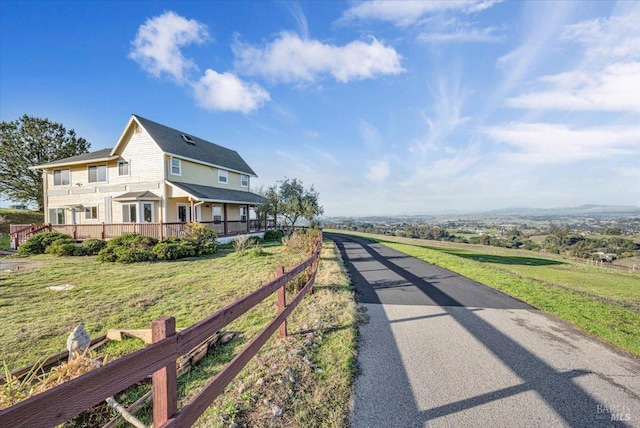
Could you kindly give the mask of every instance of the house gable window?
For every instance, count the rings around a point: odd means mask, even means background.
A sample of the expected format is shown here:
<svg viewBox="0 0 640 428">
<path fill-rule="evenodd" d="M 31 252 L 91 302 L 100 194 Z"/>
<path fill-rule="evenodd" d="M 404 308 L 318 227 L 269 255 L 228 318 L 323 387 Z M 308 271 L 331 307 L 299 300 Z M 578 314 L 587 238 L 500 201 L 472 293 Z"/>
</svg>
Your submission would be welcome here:
<svg viewBox="0 0 640 428">
<path fill-rule="evenodd" d="M 106 165 L 99 165 L 95 166 L 88 166 L 88 183 L 103 182 L 107 182 L 107 169 Z"/>
<path fill-rule="evenodd" d="M 228 172 L 225 170 L 218 169 L 218 183 L 228 184 Z"/>
<path fill-rule="evenodd" d="M 244 187 L 248 187 L 249 185 L 249 177 L 246 175 L 241 175 L 241 186 Z"/>
<path fill-rule="evenodd" d="M 181 176 L 181 159 L 171 158 L 171 162 L 170 167 L 171 175 Z"/>
<path fill-rule="evenodd" d="M 129 176 L 130 174 L 129 166 L 129 162 L 125 160 L 120 160 L 118 163 L 118 175 L 121 176 Z"/>
<path fill-rule="evenodd" d="M 51 208 L 47 211 L 49 211 L 49 222 L 52 224 L 65 224 L 65 210 L 62 208 Z"/>
<path fill-rule="evenodd" d="M 90 220 L 96 220 L 98 217 L 98 207 L 96 206 L 85 206 L 84 209 L 85 219 Z"/>
<path fill-rule="evenodd" d="M 137 204 L 133 203 L 129 204 L 123 204 L 122 207 L 122 219 L 123 223 L 135 223 L 137 219 Z"/>
<path fill-rule="evenodd" d="M 70 183 L 70 170 L 68 169 L 63 169 L 59 170 L 54 170 L 53 174 L 54 178 L 54 186 L 60 186 L 69 185 Z"/>
</svg>

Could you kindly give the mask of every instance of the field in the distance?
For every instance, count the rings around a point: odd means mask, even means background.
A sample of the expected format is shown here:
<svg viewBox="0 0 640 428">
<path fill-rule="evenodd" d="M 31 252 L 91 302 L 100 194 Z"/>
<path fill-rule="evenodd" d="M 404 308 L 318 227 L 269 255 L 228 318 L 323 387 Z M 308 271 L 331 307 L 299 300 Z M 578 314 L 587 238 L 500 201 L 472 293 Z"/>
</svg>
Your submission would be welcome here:
<svg viewBox="0 0 640 428">
<path fill-rule="evenodd" d="M 495 288 L 568 321 L 590 333 L 636 355 L 640 355 L 640 274 L 585 265 L 559 256 L 523 250 L 516 250 L 487 246 L 432 241 L 348 232 L 355 235 L 366 237 L 413 256 L 454 271 L 486 285 Z"/>
</svg>

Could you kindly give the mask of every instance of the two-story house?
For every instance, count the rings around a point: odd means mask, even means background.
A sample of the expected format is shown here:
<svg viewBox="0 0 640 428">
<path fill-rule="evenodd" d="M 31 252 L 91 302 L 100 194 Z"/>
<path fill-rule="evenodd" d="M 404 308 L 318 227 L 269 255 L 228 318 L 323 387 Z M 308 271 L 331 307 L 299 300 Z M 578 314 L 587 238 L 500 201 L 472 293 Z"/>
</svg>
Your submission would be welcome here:
<svg viewBox="0 0 640 428">
<path fill-rule="evenodd" d="M 185 222 L 194 221 L 205 223 L 221 236 L 252 231 L 259 227 L 251 218 L 251 208 L 264 202 L 263 197 L 250 192 L 251 179 L 258 176 L 236 151 L 212 143 L 185 132 L 171 128 L 133 114 L 114 148 L 100 150 L 31 167 L 43 171 L 45 222 L 54 225 L 53 230 L 72 232 L 79 239 L 90 237 L 110 238 L 125 232 L 136 231 L 161 238 L 178 234 Z"/>
</svg>

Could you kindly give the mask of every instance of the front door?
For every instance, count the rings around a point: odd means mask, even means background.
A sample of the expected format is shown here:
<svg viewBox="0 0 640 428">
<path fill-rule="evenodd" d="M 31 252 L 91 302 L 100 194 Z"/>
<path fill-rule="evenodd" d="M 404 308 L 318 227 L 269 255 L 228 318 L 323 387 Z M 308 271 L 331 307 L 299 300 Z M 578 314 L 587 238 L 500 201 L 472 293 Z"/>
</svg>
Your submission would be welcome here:
<svg viewBox="0 0 640 428">
<path fill-rule="evenodd" d="M 177 207 L 178 211 L 177 213 L 178 221 L 181 222 L 187 222 L 191 221 L 190 210 L 190 205 L 184 204 L 178 204 Z"/>
</svg>

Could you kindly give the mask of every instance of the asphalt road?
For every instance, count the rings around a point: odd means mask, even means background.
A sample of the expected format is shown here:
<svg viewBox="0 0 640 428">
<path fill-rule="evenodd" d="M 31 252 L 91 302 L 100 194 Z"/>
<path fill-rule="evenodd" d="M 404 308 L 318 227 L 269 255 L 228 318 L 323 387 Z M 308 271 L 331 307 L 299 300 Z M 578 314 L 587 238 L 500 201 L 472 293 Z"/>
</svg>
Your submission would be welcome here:
<svg viewBox="0 0 640 428">
<path fill-rule="evenodd" d="M 534 427 L 572 426 L 577 427 L 640 426 L 640 360 L 615 350 L 584 334 L 570 325 L 490 288 L 449 271 L 364 239 L 343 235 L 325 234 L 336 242 L 354 283 L 359 304 L 368 315 L 370 321 L 359 328 L 358 362 L 360 373 L 356 380 L 351 422 L 353 427 Z"/>
</svg>

